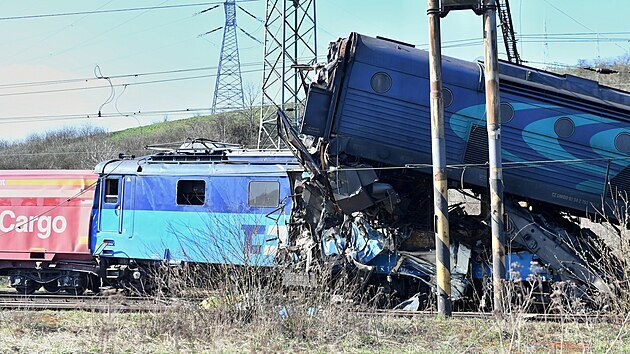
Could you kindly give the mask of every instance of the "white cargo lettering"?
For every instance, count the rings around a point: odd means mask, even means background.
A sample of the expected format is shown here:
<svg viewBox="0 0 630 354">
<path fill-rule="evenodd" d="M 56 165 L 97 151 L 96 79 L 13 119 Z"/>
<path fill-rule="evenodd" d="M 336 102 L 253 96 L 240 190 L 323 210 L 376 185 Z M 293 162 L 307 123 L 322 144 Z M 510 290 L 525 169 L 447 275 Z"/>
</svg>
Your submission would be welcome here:
<svg viewBox="0 0 630 354">
<path fill-rule="evenodd" d="M 14 229 L 15 225 L 13 224 L 8 225 L 10 226 L 5 226 L 5 221 L 4 223 L 5 216 L 9 215 L 11 218 L 15 218 L 15 214 L 10 210 L 6 210 L 0 213 L 0 231 L 4 233 L 10 232 Z"/>
<path fill-rule="evenodd" d="M 14 231 L 18 233 L 28 233 L 37 232 L 37 236 L 42 239 L 50 237 L 51 233 L 63 233 L 67 227 L 67 221 L 65 217 L 61 216 L 28 216 L 20 215 L 16 216 L 14 212 L 10 210 L 5 210 L 0 213 L 0 232 L 5 233 Z"/>
<path fill-rule="evenodd" d="M 38 219 L 38 231 L 37 236 L 43 239 L 47 238 L 50 236 L 51 230 L 51 217 L 49 216 L 40 216 Z"/>
<path fill-rule="evenodd" d="M 27 232 L 29 224 L 29 218 L 21 215 L 22 216 L 17 216 L 15 219 L 15 231 L 18 232 Z"/>
</svg>

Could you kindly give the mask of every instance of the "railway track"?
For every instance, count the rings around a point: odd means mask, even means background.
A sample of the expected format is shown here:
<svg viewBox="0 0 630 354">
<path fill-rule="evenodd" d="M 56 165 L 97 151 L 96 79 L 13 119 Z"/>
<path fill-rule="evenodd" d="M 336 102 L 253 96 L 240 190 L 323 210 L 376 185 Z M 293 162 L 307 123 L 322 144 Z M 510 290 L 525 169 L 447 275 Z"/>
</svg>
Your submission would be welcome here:
<svg viewBox="0 0 630 354">
<path fill-rule="evenodd" d="M 560 322 L 564 321 L 579 322 L 608 322 L 618 320 L 623 320 L 623 316 L 615 315 L 591 314 L 564 314 L 542 313 L 511 313 L 501 317 L 508 319 L 518 319 L 528 321 L 551 322 Z M 393 310 L 371 310 L 369 311 L 359 311 L 354 313 L 364 316 L 381 316 L 404 317 L 435 317 L 439 315 L 433 311 L 415 311 Z M 461 319 L 484 319 L 488 320 L 502 318 L 490 312 L 453 312 L 451 317 Z"/>
<path fill-rule="evenodd" d="M 76 310 L 100 312 L 158 312 L 167 310 L 182 304 L 200 304 L 205 297 L 181 298 L 161 298 L 134 296 L 124 296 L 119 294 L 107 296 L 97 295 L 83 295 L 79 296 L 73 295 L 48 294 L 25 295 L 9 292 L 0 292 L 0 309 L 11 310 Z M 617 320 L 623 320 L 623 316 L 595 314 L 571 314 L 529 313 L 512 313 L 502 317 L 506 319 L 543 322 L 560 322 L 564 321 L 579 322 L 609 322 Z M 438 315 L 435 311 L 410 311 L 382 309 L 378 310 L 349 310 L 352 314 L 365 317 L 399 317 L 414 318 L 423 317 L 432 318 Z M 495 320 L 501 317 L 489 312 L 453 312 L 452 317 L 456 319 L 472 319 Z"/>
<path fill-rule="evenodd" d="M 182 301 L 175 299 L 159 299 L 147 297 L 142 297 L 114 295 L 113 296 L 85 295 L 80 296 L 70 295 L 24 295 L 13 293 L 2 293 L 0 296 L 0 309 L 25 310 L 78 310 L 104 312 L 102 311 L 135 312 L 163 311 Z"/>
</svg>

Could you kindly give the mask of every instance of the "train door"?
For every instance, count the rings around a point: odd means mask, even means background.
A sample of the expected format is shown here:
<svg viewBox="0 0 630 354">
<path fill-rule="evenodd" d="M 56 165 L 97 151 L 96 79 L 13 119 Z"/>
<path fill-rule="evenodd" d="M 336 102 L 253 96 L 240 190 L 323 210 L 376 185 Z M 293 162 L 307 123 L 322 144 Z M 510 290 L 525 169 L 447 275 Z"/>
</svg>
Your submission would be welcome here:
<svg viewBox="0 0 630 354">
<path fill-rule="evenodd" d="M 133 232 L 133 219 L 135 177 L 127 176 L 113 176 L 102 179 L 100 200 L 99 221 L 98 229 L 101 234 L 112 235 L 126 235 L 132 238 Z"/>
</svg>

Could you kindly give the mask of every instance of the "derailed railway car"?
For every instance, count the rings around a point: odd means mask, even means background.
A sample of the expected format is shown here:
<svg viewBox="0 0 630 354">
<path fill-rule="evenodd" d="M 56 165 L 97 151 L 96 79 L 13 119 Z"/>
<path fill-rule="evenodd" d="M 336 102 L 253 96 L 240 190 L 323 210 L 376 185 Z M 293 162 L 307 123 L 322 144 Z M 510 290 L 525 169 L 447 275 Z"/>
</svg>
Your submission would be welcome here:
<svg viewBox="0 0 630 354">
<path fill-rule="evenodd" d="M 601 211 L 603 198 L 610 202 L 611 192 L 628 193 L 630 185 L 630 94 L 600 85 L 593 81 L 569 75 L 559 75 L 532 68 L 501 62 L 499 68 L 505 193 L 528 200 L 582 213 Z M 332 45 L 328 65 L 319 74 L 319 81 L 311 85 L 301 132 L 320 138 L 327 143 L 327 154 L 331 156 L 347 155 L 390 166 L 423 165 L 431 162 L 431 148 L 429 106 L 429 53 L 398 42 L 355 34 Z M 447 164 L 460 168 L 449 168 L 449 180 L 460 184 L 485 188 L 488 153 L 485 117 L 484 64 L 443 57 L 443 88 Z"/>
<path fill-rule="evenodd" d="M 304 229 L 294 228 L 289 238 L 298 244 L 315 237 L 320 247 L 298 250 L 297 254 L 308 253 L 303 259 L 322 259 L 334 263 L 345 257 L 350 259 L 345 266 L 363 271 L 365 279 L 381 273 L 381 289 L 400 294 L 405 292 L 405 281 L 397 282 L 395 278 L 416 279 L 415 286 L 431 287 L 435 267 L 432 196 L 428 53 L 401 42 L 355 34 L 331 44 L 327 62 L 310 86 L 299 138 L 279 112 L 283 137 L 312 175 L 299 187 L 305 190 L 304 211 L 294 222 L 304 224 Z M 630 94 L 599 85 L 595 82 L 502 62 L 500 66 L 501 111 L 505 201 L 509 275 L 521 279 L 536 277 L 547 283 L 567 280 L 577 285 L 577 293 L 611 291 L 610 280 L 598 270 L 601 259 L 610 255 L 590 242 L 597 237 L 575 221 L 578 217 L 599 215 L 614 221 L 628 210 L 622 199 L 630 189 Z M 458 189 L 481 202 L 481 213 L 471 213 L 462 205 L 451 205 L 449 213 L 452 247 L 453 294 L 462 299 L 477 281 L 489 276 L 491 258 L 487 182 L 487 145 L 483 64 L 444 57 L 443 66 L 446 150 L 450 188 Z"/>
<path fill-rule="evenodd" d="M 13 170 L 0 172 L 0 275 L 8 275 L 12 286 L 22 293 L 32 293 L 43 286 L 49 293 L 64 290 L 77 293 L 98 284 L 96 266 L 89 248 L 90 216 L 97 177 L 92 171 L 62 170 Z"/>
</svg>

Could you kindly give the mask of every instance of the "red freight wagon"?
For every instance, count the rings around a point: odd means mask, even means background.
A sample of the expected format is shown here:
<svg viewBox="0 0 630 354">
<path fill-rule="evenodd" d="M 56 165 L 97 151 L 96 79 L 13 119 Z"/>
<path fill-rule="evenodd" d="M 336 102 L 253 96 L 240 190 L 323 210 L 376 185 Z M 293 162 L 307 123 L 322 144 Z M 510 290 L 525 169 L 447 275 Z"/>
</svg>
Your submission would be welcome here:
<svg viewBox="0 0 630 354">
<path fill-rule="evenodd" d="M 79 293 L 89 286 L 96 268 L 89 250 L 90 218 L 97 176 L 91 171 L 77 170 L 0 170 L 0 275 L 10 275 L 11 284 L 20 292 L 31 293 L 42 287 L 51 292 L 63 290 Z"/>
</svg>

